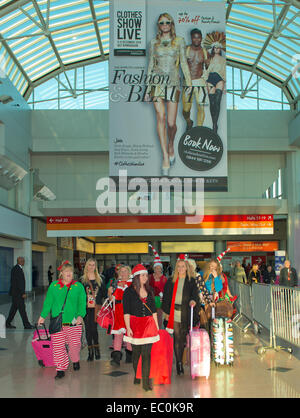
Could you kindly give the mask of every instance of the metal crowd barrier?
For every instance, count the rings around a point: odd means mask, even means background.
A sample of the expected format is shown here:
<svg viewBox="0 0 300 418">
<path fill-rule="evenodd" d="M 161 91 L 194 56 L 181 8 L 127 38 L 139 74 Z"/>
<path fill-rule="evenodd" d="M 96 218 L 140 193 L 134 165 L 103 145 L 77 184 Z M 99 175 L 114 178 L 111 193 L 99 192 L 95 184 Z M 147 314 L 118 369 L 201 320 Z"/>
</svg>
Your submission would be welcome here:
<svg viewBox="0 0 300 418">
<path fill-rule="evenodd" d="M 259 324 L 268 329 L 270 328 L 271 308 L 270 286 L 266 284 L 260 284 L 252 283 L 252 299 L 253 315 L 253 319 Z"/>
<path fill-rule="evenodd" d="M 273 318 L 274 332 L 275 336 L 279 337 L 288 342 L 300 348 L 300 288 L 291 288 L 275 286 L 271 286 L 272 314 Z"/>
<path fill-rule="evenodd" d="M 233 322 L 236 326 L 244 332 L 247 332 L 248 329 L 253 322 L 253 313 L 251 297 L 251 286 L 236 281 L 229 278 L 229 287 L 232 294 L 238 296 L 237 300 L 235 303 L 236 309 L 237 307 L 238 314 L 234 317 Z"/>
<path fill-rule="evenodd" d="M 260 327 L 264 327 L 270 331 L 270 345 L 265 347 L 260 347 L 259 354 L 263 353 L 268 349 L 274 349 L 276 350 L 285 349 L 292 353 L 292 346 L 284 347 L 276 345 L 276 337 L 280 338 L 290 344 L 300 347 L 300 288 L 290 288 L 274 285 L 259 284 L 253 283 L 251 286 L 241 283 L 229 278 L 229 287 L 232 294 L 239 296 L 235 304 L 238 314 L 233 318 L 233 323 L 245 333 L 252 324 L 256 333 L 259 331 Z"/>
</svg>

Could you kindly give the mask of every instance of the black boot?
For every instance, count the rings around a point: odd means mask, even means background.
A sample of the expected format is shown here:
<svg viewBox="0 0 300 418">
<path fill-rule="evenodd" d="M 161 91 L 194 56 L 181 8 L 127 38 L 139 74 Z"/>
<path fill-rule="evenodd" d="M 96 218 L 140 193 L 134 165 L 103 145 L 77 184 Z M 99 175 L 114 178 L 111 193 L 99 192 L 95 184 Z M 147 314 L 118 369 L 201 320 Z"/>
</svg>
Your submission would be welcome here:
<svg viewBox="0 0 300 418">
<path fill-rule="evenodd" d="M 94 350 L 93 346 L 88 346 L 88 357 L 87 361 L 89 361 L 89 362 L 94 360 Z"/>
<path fill-rule="evenodd" d="M 75 362 L 74 364 L 73 362 L 73 369 L 74 371 L 78 371 L 80 368 L 80 363 L 79 362 Z"/>
<path fill-rule="evenodd" d="M 128 363 L 132 363 L 132 351 L 128 350 L 129 349 L 125 349 L 126 355 L 126 357 L 125 362 Z"/>
<path fill-rule="evenodd" d="M 216 89 L 214 96 L 215 96 L 214 101 L 214 109 L 212 118 L 213 124 L 213 130 L 216 134 L 218 130 L 218 126 L 217 124 L 220 112 L 220 107 L 222 96 L 222 90 L 218 89 Z"/>
<path fill-rule="evenodd" d="M 56 380 L 59 379 L 63 378 L 65 376 L 65 372 L 63 371 L 57 371 L 57 373 L 55 377 Z"/>
<path fill-rule="evenodd" d="M 93 346 L 94 348 L 95 359 L 98 360 L 100 359 L 101 355 L 100 356 L 100 351 L 99 344 Z"/>
<path fill-rule="evenodd" d="M 182 362 L 176 362 L 177 375 L 179 375 L 184 374 L 184 370 Z"/>
<path fill-rule="evenodd" d="M 114 351 L 111 353 L 111 357 L 112 359 L 110 363 L 112 364 L 110 365 L 115 365 L 120 366 L 120 361 L 122 357 L 122 352 L 120 351 Z"/>
<path fill-rule="evenodd" d="M 208 94 L 210 106 L 210 111 L 212 122 L 212 129 L 213 129 L 215 114 L 215 94 Z"/>
</svg>

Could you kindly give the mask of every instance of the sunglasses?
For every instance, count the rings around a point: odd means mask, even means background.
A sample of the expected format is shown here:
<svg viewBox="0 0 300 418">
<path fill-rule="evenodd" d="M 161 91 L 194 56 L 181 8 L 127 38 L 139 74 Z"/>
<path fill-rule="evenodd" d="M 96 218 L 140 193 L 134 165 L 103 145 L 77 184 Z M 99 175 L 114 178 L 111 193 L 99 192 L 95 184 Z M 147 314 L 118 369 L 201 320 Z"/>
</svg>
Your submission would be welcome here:
<svg viewBox="0 0 300 418">
<path fill-rule="evenodd" d="M 161 21 L 160 20 L 159 25 L 171 25 L 171 22 L 169 21 Z"/>
</svg>

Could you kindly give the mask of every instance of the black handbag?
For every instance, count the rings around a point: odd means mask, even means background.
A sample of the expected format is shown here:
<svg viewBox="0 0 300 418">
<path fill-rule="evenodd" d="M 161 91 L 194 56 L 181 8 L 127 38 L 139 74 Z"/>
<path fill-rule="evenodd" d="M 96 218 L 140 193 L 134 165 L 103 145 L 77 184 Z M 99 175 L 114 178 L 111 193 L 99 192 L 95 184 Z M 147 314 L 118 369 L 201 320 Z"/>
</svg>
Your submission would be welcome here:
<svg viewBox="0 0 300 418">
<path fill-rule="evenodd" d="M 62 316 L 65 305 L 70 287 L 69 287 L 67 291 L 67 292 L 63 306 L 62 306 L 60 314 L 58 316 L 54 317 L 51 316 L 49 326 L 49 334 L 54 334 L 60 332 L 62 329 Z"/>
</svg>

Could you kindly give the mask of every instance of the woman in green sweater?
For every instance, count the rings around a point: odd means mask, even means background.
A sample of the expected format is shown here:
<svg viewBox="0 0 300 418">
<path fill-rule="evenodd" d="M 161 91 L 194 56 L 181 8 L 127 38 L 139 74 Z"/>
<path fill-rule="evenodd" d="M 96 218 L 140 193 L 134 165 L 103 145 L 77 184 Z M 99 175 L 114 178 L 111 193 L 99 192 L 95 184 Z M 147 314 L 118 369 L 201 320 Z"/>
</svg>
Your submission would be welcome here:
<svg viewBox="0 0 300 418">
<path fill-rule="evenodd" d="M 51 335 L 53 346 L 53 353 L 54 363 L 56 367 L 57 374 L 54 378 L 58 379 L 64 377 L 65 373 L 69 365 L 69 355 L 73 365 L 73 370 L 79 370 L 80 366 L 79 364 L 80 356 L 82 327 L 83 319 L 86 314 L 86 294 L 82 284 L 73 280 L 73 266 L 66 260 L 59 268 L 60 272 L 58 281 L 52 282 L 48 289 L 46 297 L 40 317 L 38 321 L 38 326 L 42 325 L 50 312 L 53 317 L 58 316 L 62 309 L 65 300 L 66 300 L 62 316 L 62 320 L 63 326 L 61 331 Z M 68 353 L 66 349 L 66 343 L 68 346 Z"/>
</svg>

